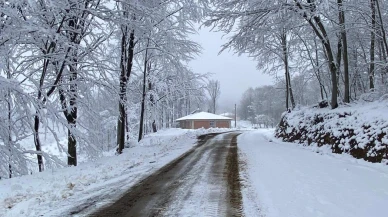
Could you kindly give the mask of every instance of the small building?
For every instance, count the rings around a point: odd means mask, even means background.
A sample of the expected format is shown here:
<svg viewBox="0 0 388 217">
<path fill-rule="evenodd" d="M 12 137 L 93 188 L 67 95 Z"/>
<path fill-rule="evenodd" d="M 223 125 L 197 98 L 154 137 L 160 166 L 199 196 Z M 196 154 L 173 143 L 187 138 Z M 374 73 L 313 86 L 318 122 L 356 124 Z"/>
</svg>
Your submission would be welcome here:
<svg viewBox="0 0 388 217">
<path fill-rule="evenodd" d="M 206 128 L 204 129 L 213 128 L 230 128 L 231 126 L 231 122 L 232 118 L 227 117 L 205 112 L 198 112 L 200 113 L 195 113 L 178 119 L 175 121 L 179 122 L 179 124 L 180 128 L 185 129 L 193 129 Z"/>
</svg>

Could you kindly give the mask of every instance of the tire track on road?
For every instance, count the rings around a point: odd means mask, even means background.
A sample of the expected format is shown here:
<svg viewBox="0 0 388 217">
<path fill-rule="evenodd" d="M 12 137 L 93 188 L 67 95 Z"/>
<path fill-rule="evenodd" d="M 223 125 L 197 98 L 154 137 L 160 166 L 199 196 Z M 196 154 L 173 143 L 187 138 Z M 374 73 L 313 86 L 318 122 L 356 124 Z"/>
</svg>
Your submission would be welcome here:
<svg viewBox="0 0 388 217">
<path fill-rule="evenodd" d="M 217 133 L 199 137 L 199 141 L 197 146 L 177 159 L 141 181 L 130 189 L 121 197 L 115 202 L 100 209 L 89 215 L 94 217 L 119 216 L 197 216 L 242 216 L 241 201 L 241 189 L 239 175 L 239 170 L 236 138 L 240 133 L 228 133 L 216 137 Z M 78 213 L 82 215 L 82 210 Z"/>
</svg>

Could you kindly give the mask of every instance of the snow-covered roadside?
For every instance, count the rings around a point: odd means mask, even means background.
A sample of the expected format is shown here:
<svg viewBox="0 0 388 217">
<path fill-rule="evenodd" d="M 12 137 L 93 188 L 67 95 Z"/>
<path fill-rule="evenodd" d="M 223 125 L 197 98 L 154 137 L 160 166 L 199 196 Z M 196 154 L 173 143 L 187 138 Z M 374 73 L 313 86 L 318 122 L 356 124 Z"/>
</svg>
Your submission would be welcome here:
<svg viewBox="0 0 388 217">
<path fill-rule="evenodd" d="M 365 216 L 386 216 L 385 206 L 388 202 L 388 167 L 382 164 L 373 164 L 344 155 L 332 154 L 327 151 L 310 147 L 306 148 L 299 145 L 281 142 L 273 137 L 273 130 L 259 130 L 244 133 L 238 137 L 239 156 L 243 163 L 241 175 L 243 180 L 243 205 L 246 216 L 264 216 L 268 217 L 277 216 L 299 217 L 322 216 L 360 217 Z"/>
<path fill-rule="evenodd" d="M 236 121 L 232 120 L 231 122 L 231 126 L 234 127 L 236 125 L 237 130 L 238 129 L 245 130 L 253 129 L 253 125 L 252 125 L 251 121 L 243 120 L 238 120 L 237 123 L 234 122 Z"/>
<path fill-rule="evenodd" d="M 214 132 L 220 132 L 229 131 L 230 129 L 189 130 L 175 129 L 163 130 L 145 137 L 142 142 L 129 149 L 125 149 L 123 154 L 119 156 L 104 157 L 94 162 L 90 162 L 82 164 L 76 167 L 51 170 L 27 176 L 19 177 L 0 181 L 0 216 L 59 216 L 68 215 L 70 210 L 77 206 L 83 207 L 88 203 L 95 201 L 100 201 L 95 205 L 100 206 L 108 202 L 115 196 L 149 174 L 157 170 L 189 150 L 196 142 L 196 137 L 199 135 Z"/>
<path fill-rule="evenodd" d="M 388 114 L 386 111 L 388 104 L 387 95 L 384 95 L 379 101 L 371 102 L 367 102 L 359 101 L 354 103 L 343 105 L 336 109 L 310 107 L 298 108 L 289 113 L 285 113 L 276 130 L 276 137 L 281 138 L 285 142 L 294 142 L 308 145 L 319 146 L 330 146 L 334 153 L 347 153 L 357 158 L 362 158 L 367 161 L 374 162 L 388 162 L 388 136 L 386 132 L 388 131 Z"/>
</svg>

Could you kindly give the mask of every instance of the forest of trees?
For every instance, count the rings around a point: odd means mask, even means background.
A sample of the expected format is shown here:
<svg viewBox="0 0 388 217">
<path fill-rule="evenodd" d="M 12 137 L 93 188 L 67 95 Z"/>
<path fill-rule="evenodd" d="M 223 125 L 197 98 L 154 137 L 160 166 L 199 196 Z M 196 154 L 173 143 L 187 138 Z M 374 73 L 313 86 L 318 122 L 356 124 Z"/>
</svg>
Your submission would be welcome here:
<svg viewBox="0 0 388 217">
<path fill-rule="evenodd" d="M 12 177 L 29 173 L 28 163 L 33 160 L 38 171 L 65 164 L 54 156 L 42 151 L 42 136 L 49 135 L 56 139 L 59 150 L 67 153 L 69 166 L 77 166 L 77 151 L 82 151 L 93 157 L 99 156 L 104 146 L 116 147 L 119 155 L 129 140 L 139 141 L 148 132 L 173 125 L 176 118 L 187 114 L 207 104 L 208 79 L 206 75 L 191 71 L 187 64 L 201 52 L 201 47 L 190 39 L 190 34 L 196 33 L 195 24 L 200 23 L 227 34 L 229 40 L 221 49 L 232 49 L 239 54 L 247 54 L 258 63 L 258 69 L 277 78 L 276 84 L 249 90 L 245 93 L 239 110 L 243 119 L 263 119 L 263 115 L 273 122 L 277 121 L 281 112 L 295 108 L 298 104 L 307 105 L 326 99 L 334 110 L 339 104 L 353 102 L 368 93 L 372 96 L 386 93 L 388 49 L 385 27 L 388 22 L 387 0 L 259 0 L 243 1 L 221 0 L 145 0 L 2 0 L 0 4 L 0 177 Z M 58 130 L 67 131 L 66 145 L 58 137 Z M 36 149 L 27 150 L 20 144 L 30 140 Z M 216 103 L 211 109 L 216 112 Z"/>
<path fill-rule="evenodd" d="M 190 34 L 195 33 L 194 23 L 200 21 L 205 11 L 200 2 L 190 0 L 168 1 L 162 0 L 142 1 L 120 0 L 115 1 L 103 0 L 5 0 L 0 2 L 0 173 L 0 177 L 9 178 L 30 173 L 27 163 L 36 162 L 36 170 L 42 171 L 48 168 L 64 165 L 57 157 L 43 151 L 42 136 L 53 136 L 57 141 L 58 150 L 67 152 L 69 166 L 77 166 L 77 151 L 82 151 L 92 157 L 97 157 L 107 145 L 114 148 L 117 144 L 117 153 L 121 153 L 128 140 L 140 140 L 148 132 L 173 125 L 176 118 L 186 115 L 207 103 L 206 95 L 207 75 L 192 72 L 187 65 L 189 61 L 201 52 L 200 46 L 189 39 Z M 67 131 L 67 145 L 60 141 L 58 131 Z M 27 141 L 34 143 L 35 150 L 28 150 L 20 144 Z"/>
<path fill-rule="evenodd" d="M 216 0 L 212 3 L 218 7 L 211 14 L 205 24 L 230 35 L 229 40 L 222 49 L 231 48 L 239 54 L 247 54 L 257 62 L 258 69 L 275 77 L 278 83 L 270 87 L 264 87 L 246 90 L 240 106 L 240 115 L 244 118 L 253 120 L 260 115 L 265 115 L 278 122 L 281 111 L 292 110 L 299 104 L 304 105 L 310 105 L 326 99 L 333 110 L 340 104 L 349 103 L 365 97 L 371 100 L 387 93 L 387 67 L 388 47 L 386 35 L 386 25 L 388 24 L 387 1 L 383 0 L 276 0 L 232 1 Z M 272 98 L 264 98 L 270 91 Z"/>
<path fill-rule="evenodd" d="M 237 110 L 239 117 L 243 120 L 249 120 L 253 125 L 258 124 L 262 127 L 275 127 L 280 121 L 282 113 L 286 111 L 285 103 L 286 101 L 285 80 L 279 78 L 279 80 L 276 84 L 263 86 L 255 88 L 248 88 L 243 94 Z M 319 90 L 319 84 L 313 77 L 304 75 L 296 75 L 292 77 L 291 82 L 292 89 L 296 106 L 303 106 L 316 105 L 321 98 Z"/>
</svg>

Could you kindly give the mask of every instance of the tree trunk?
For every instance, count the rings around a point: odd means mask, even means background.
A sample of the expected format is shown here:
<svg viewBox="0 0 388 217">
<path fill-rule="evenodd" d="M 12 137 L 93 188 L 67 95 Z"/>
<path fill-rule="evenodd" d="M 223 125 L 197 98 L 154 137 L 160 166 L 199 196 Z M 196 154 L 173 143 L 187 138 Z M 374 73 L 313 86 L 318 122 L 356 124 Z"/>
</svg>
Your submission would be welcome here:
<svg viewBox="0 0 388 217">
<path fill-rule="evenodd" d="M 374 80 L 375 62 L 375 37 L 376 15 L 375 0 L 371 0 L 372 21 L 372 25 L 370 47 L 370 58 L 369 77 L 369 87 L 372 91 L 374 88 Z"/>
<path fill-rule="evenodd" d="M 127 90 L 127 84 L 131 74 L 133 64 L 134 50 L 134 30 L 131 30 L 129 38 L 129 44 L 127 47 L 127 39 L 128 27 L 122 27 L 121 49 L 120 68 L 120 81 L 119 104 L 119 116 L 117 124 L 117 153 L 121 154 L 124 148 L 125 140 L 125 135 L 127 131 L 127 140 L 129 140 L 129 127 L 127 122 L 128 120 L 126 109 L 127 98 L 126 94 Z"/>
<path fill-rule="evenodd" d="M 344 102 L 349 103 L 350 103 L 350 92 L 349 75 L 348 52 L 347 37 L 345 23 L 345 14 L 343 6 L 343 0 L 337 0 L 339 11 L 339 18 L 341 30 L 341 35 L 343 46 L 343 50 L 342 55 L 343 53 L 344 71 L 344 84 L 345 88 L 344 93 Z"/>
<path fill-rule="evenodd" d="M 377 30 L 378 37 L 379 35 L 378 40 L 379 52 L 380 60 L 383 64 L 383 68 L 381 70 L 381 81 L 384 86 L 386 82 L 385 79 L 385 75 L 387 72 L 387 52 L 388 47 L 386 45 L 386 36 L 384 30 L 384 26 L 382 22 L 381 14 L 378 1 L 376 1 L 376 5 L 379 16 L 379 22 L 380 28 L 378 32 Z"/>
<path fill-rule="evenodd" d="M 127 51 L 128 55 L 126 69 L 126 76 L 127 82 L 125 83 L 128 83 L 132 70 L 134 54 L 134 30 L 132 30 L 130 34 L 129 41 L 129 46 Z M 127 141 L 129 141 L 130 137 L 130 130 L 128 122 L 128 120 L 127 107 L 125 103 L 125 116 L 126 124 L 125 122 L 126 129 Z M 127 95 L 125 98 L 125 102 L 127 102 Z"/>
<path fill-rule="evenodd" d="M 283 59 L 285 68 L 286 86 L 286 95 L 287 93 L 286 100 L 286 106 L 289 110 L 288 101 L 290 98 L 292 109 L 296 108 L 295 107 L 295 103 L 292 91 L 291 83 L 291 79 L 289 70 L 288 55 L 287 40 L 287 36 L 285 32 L 283 32 L 281 36 L 282 45 L 283 53 Z"/>
<path fill-rule="evenodd" d="M 337 67 L 336 65 L 337 69 L 337 79 L 340 77 L 341 60 L 342 60 L 341 56 L 342 52 L 342 39 L 341 34 L 339 37 L 338 35 L 337 48 L 337 54 L 336 61 Z M 339 80 L 337 80 L 337 84 L 338 87 L 339 85 Z"/>
<path fill-rule="evenodd" d="M 285 58 L 285 54 L 287 51 L 283 41 L 283 36 L 281 36 L 282 43 L 283 55 L 283 60 L 285 67 L 285 75 L 286 91 L 286 110 L 290 109 L 289 108 L 289 80 L 287 66 Z"/>
<path fill-rule="evenodd" d="M 147 45 L 145 52 L 144 66 L 143 75 L 143 89 L 141 107 L 141 114 L 140 119 L 139 130 L 138 141 L 140 141 L 143 137 L 144 118 L 145 106 L 146 88 L 146 76 L 147 72 L 148 56 L 148 50 L 149 40 L 148 38 Z"/>
<path fill-rule="evenodd" d="M 68 166 L 77 166 L 77 153 L 76 148 L 77 146 L 77 142 L 70 129 L 68 129 Z"/>
<path fill-rule="evenodd" d="M 152 125 L 152 129 L 153 133 L 156 133 L 157 131 L 157 127 L 155 117 L 155 111 L 154 107 L 156 102 L 155 101 L 154 96 L 151 92 L 150 97 L 150 102 L 152 109 L 153 121 L 151 125 Z M 152 91 L 152 84 L 149 80 L 148 85 L 148 90 L 151 91 Z"/>
<path fill-rule="evenodd" d="M 385 49 L 383 43 L 382 38 L 379 38 L 379 52 L 380 60 L 383 64 L 384 65 L 382 70 L 381 71 L 381 81 L 384 86 L 386 82 L 385 81 L 385 75 L 387 72 L 387 56 L 385 52 Z"/>
<path fill-rule="evenodd" d="M 323 33 L 324 36 L 321 40 L 323 45 L 325 49 L 325 52 L 328 64 L 329 64 L 329 68 L 331 75 L 332 92 L 331 95 L 331 108 L 334 109 L 338 107 L 338 98 L 337 73 L 337 69 L 331 45 L 326 32 L 323 26 L 322 25 Z"/>
<path fill-rule="evenodd" d="M 7 101 L 8 119 L 8 128 L 7 126 L 8 133 L 7 131 L 8 136 L 7 141 L 8 141 L 9 157 L 8 155 L 9 178 L 12 178 L 13 171 L 11 161 L 12 163 L 12 149 L 13 149 L 12 145 L 12 141 L 11 130 L 12 132 L 11 121 L 12 121 L 11 116 L 12 116 L 11 112 L 11 91 L 8 87 L 7 96 Z M 9 58 L 7 61 L 7 79 L 10 80 L 11 78 L 10 67 L 9 62 Z"/>
<path fill-rule="evenodd" d="M 340 86 L 339 81 L 340 83 L 341 72 L 341 68 L 342 52 L 342 39 L 341 35 L 338 36 L 337 47 L 337 54 L 336 61 L 337 77 L 337 85 L 338 95 L 336 96 L 340 96 L 340 90 L 339 88 Z"/>
<path fill-rule="evenodd" d="M 289 108 L 289 89 L 288 87 L 289 83 L 286 69 L 285 71 L 286 86 L 286 110 L 290 109 Z"/>
<path fill-rule="evenodd" d="M 120 99 L 119 106 L 119 115 L 117 127 L 117 150 L 116 150 L 118 154 L 121 154 L 123 149 L 124 149 L 125 135 L 125 114 L 124 101 L 123 103 Z"/>
<path fill-rule="evenodd" d="M 69 70 L 70 74 L 69 83 L 70 81 L 69 88 L 69 106 L 70 107 L 66 108 L 67 104 L 64 92 L 62 92 L 62 105 L 65 109 L 64 110 L 64 114 L 67 120 L 68 124 L 68 166 L 77 166 L 77 144 L 76 137 L 74 136 L 72 131 L 75 130 L 76 126 L 78 108 L 77 107 L 78 93 L 77 95 L 78 89 L 77 83 L 78 81 L 78 56 L 77 58 L 78 52 L 76 47 L 72 53 L 71 63 L 69 63 Z M 69 21 L 69 26 L 70 30 L 68 34 L 71 41 L 72 42 L 78 45 L 81 43 L 77 36 L 76 30 L 80 31 L 81 29 L 78 27 L 76 27 L 77 19 L 76 17 L 72 17 Z"/>
<path fill-rule="evenodd" d="M 10 102 L 8 102 L 8 141 L 9 155 L 8 160 L 9 160 L 8 164 L 9 168 L 9 178 L 12 178 L 13 171 L 12 168 L 12 163 L 11 165 L 12 159 L 12 145 L 11 128 L 11 109 Z M 8 96 L 10 97 L 10 93 Z M 10 99 L 9 97 L 8 99 Z"/>
<path fill-rule="evenodd" d="M 217 99 L 213 98 L 213 103 L 212 101 L 213 105 L 213 114 L 217 113 L 216 112 L 216 100 Z"/>
<path fill-rule="evenodd" d="M 125 132 L 126 136 L 126 141 L 129 141 L 130 140 L 130 136 L 129 131 L 130 133 L 129 124 L 128 116 L 128 112 L 129 111 L 125 110 L 125 124 L 126 134 Z"/>
<path fill-rule="evenodd" d="M 316 58 L 317 74 L 317 78 L 320 86 L 321 100 L 327 99 L 328 95 L 327 97 L 327 92 L 325 87 L 322 82 L 321 76 L 321 72 L 319 64 L 318 51 L 317 49 L 316 52 Z"/>
<path fill-rule="evenodd" d="M 332 88 L 331 105 L 332 109 L 334 109 L 338 107 L 338 98 L 337 100 L 338 93 L 337 78 L 336 74 L 337 70 L 335 65 L 330 44 L 328 44 L 327 46 L 326 44 L 328 55 L 328 59 L 330 67 L 332 83 Z"/>
<path fill-rule="evenodd" d="M 67 118 L 69 126 L 68 133 L 68 166 L 77 166 L 77 152 L 76 150 L 77 146 L 77 142 L 75 137 L 73 134 L 71 129 L 75 129 L 76 128 L 77 114 L 78 109 L 77 106 L 77 97 L 78 99 L 77 90 L 77 80 L 78 74 L 76 66 L 76 62 L 74 62 L 74 66 L 70 67 L 72 72 L 70 78 L 70 95 L 71 93 L 70 100 L 70 114 L 67 114 Z M 76 61 L 75 58 L 74 61 Z"/>
<path fill-rule="evenodd" d="M 76 65 L 71 65 L 70 69 L 71 73 L 70 78 L 70 92 L 69 90 L 70 97 L 69 106 L 67 103 L 65 92 L 62 87 L 58 87 L 61 105 L 65 117 L 67 121 L 68 127 L 68 166 L 77 166 L 77 150 L 76 152 L 77 145 L 77 141 L 72 131 L 75 130 L 77 122 L 77 97 L 78 99 L 77 90 L 77 86 L 76 82 L 77 80 L 77 76 Z"/>
<path fill-rule="evenodd" d="M 337 71 L 336 64 L 334 58 L 330 41 L 328 35 L 324 26 L 319 16 L 315 15 L 314 14 L 316 9 L 315 5 L 310 6 L 312 7 L 307 8 L 298 1 L 294 1 L 296 2 L 296 6 L 298 7 L 300 11 L 303 11 L 302 15 L 309 24 L 313 30 L 315 34 L 319 37 L 324 48 L 331 75 L 332 90 L 331 103 L 331 108 L 334 109 L 338 107 L 338 101 L 337 94 L 338 96 L 337 75 L 336 77 Z M 304 11 L 309 10 L 311 10 L 309 11 L 314 15 L 310 16 Z M 316 3 L 310 1 L 311 5 Z"/>
<path fill-rule="evenodd" d="M 37 153 L 37 157 L 38 163 L 39 172 L 45 171 L 44 170 L 43 159 L 41 153 L 41 145 L 39 135 L 39 129 L 40 121 L 39 114 L 39 110 L 37 110 L 34 119 L 34 141 Z"/>
<path fill-rule="evenodd" d="M 42 74 L 41 74 L 38 93 L 37 99 L 38 103 L 34 118 L 34 142 L 37 153 L 37 157 L 39 172 L 40 172 L 44 171 L 43 156 L 42 158 L 41 151 L 41 144 L 39 135 L 40 121 L 40 116 L 39 118 L 41 107 L 40 103 L 42 96 L 42 89 L 45 76 L 47 68 L 48 60 L 45 60 L 43 64 Z"/>
<path fill-rule="evenodd" d="M 127 80 L 125 62 L 126 64 L 126 51 L 127 29 L 126 27 L 122 30 L 121 47 L 120 69 L 121 73 L 120 74 L 120 82 L 119 103 L 119 116 L 117 126 L 117 150 L 116 150 L 118 154 L 121 154 L 123 149 L 124 149 L 125 137 L 125 120 L 126 116 L 125 107 L 126 92 Z"/>
<path fill-rule="evenodd" d="M 78 110 L 77 105 L 78 96 L 77 92 L 78 90 L 77 83 L 78 79 L 77 62 L 77 57 L 76 59 L 77 52 L 74 52 L 74 57 L 76 57 L 72 59 L 73 62 L 69 66 L 70 76 L 69 83 L 70 81 L 69 88 L 69 105 L 67 102 L 65 92 L 62 87 L 58 87 L 61 105 L 64 115 L 67 121 L 68 126 L 68 166 L 77 166 L 77 142 L 76 138 L 73 133 L 76 127 L 77 121 Z"/>
<path fill-rule="evenodd" d="M 377 9 L 377 11 L 379 15 L 379 21 L 380 21 L 379 23 L 381 28 L 382 38 L 383 36 L 383 41 L 385 48 L 385 50 L 388 57 L 388 46 L 386 36 L 384 25 L 382 18 L 382 16 L 380 8 L 379 0 L 371 0 L 372 3 L 372 1 L 376 4 L 374 5 Z M 372 12 L 373 14 L 373 11 Z"/>
<path fill-rule="evenodd" d="M 158 132 L 157 131 L 157 127 L 155 121 L 155 119 L 152 124 L 152 128 L 154 133 Z"/>
<path fill-rule="evenodd" d="M 293 94 L 292 88 L 290 75 L 289 70 L 286 71 L 288 71 L 287 73 L 289 85 L 288 84 L 289 89 L 290 99 L 292 108 L 293 110 L 296 106 Z"/>
</svg>

